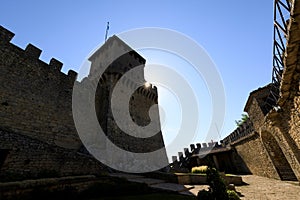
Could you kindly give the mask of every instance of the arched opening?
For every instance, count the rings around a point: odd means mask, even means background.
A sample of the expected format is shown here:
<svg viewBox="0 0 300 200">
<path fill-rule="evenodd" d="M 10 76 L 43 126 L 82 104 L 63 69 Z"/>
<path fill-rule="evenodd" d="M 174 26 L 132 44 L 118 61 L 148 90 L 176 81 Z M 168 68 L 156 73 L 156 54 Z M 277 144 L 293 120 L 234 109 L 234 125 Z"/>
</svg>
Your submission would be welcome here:
<svg viewBox="0 0 300 200">
<path fill-rule="evenodd" d="M 284 154 L 278 143 L 272 134 L 266 131 L 263 131 L 261 135 L 262 141 L 268 153 L 275 168 L 281 179 L 281 180 L 296 181 L 297 181 L 297 179 L 293 171 Z"/>
</svg>

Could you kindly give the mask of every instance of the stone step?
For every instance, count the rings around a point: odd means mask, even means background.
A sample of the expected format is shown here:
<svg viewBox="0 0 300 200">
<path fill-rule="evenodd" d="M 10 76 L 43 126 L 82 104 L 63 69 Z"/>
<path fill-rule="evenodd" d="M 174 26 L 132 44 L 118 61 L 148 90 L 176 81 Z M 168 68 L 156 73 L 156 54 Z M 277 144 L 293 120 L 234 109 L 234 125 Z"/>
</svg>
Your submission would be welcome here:
<svg viewBox="0 0 300 200">
<path fill-rule="evenodd" d="M 150 187 L 156 189 L 164 190 L 169 191 L 177 192 L 181 194 L 190 195 L 194 195 L 195 191 L 193 193 L 188 191 L 196 187 L 189 185 L 185 185 L 173 183 L 169 183 L 164 180 L 158 179 L 149 178 L 139 175 L 130 174 L 118 173 L 110 174 L 110 176 L 114 177 L 118 177 L 125 178 L 129 181 L 133 182 L 144 183 L 148 185 Z"/>
<path fill-rule="evenodd" d="M 159 189 L 171 191 L 178 192 L 180 193 L 189 191 L 189 190 L 194 188 L 194 186 L 187 185 L 183 185 L 174 183 L 158 183 L 160 184 L 150 185 L 150 187 L 157 189 Z"/>
<path fill-rule="evenodd" d="M 166 181 L 158 179 L 148 178 L 144 178 L 145 177 L 141 178 L 131 178 L 127 179 L 128 181 L 140 183 L 146 183 L 148 185 L 152 185 L 156 184 L 165 183 Z"/>
<path fill-rule="evenodd" d="M 293 171 L 289 170 L 286 171 L 282 170 L 283 171 L 279 171 L 280 176 L 282 180 L 293 181 L 297 181 L 297 177 L 295 175 Z"/>
</svg>

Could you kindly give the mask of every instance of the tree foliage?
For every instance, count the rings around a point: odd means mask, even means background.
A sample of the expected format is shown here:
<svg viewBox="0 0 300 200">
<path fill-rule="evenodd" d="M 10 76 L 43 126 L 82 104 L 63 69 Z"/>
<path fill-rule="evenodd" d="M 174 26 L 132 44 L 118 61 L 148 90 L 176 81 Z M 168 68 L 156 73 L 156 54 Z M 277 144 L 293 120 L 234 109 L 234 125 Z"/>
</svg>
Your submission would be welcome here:
<svg viewBox="0 0 300 200">
<path fill-rule="evenodd" d="M 242 125 L 243 123 L 247 121 L 249 117 L 247 113 L 243 113 L 241 116 L 241 119 L 239 120 L 235 120 L 235 122 L 238 127 Z"/>
</svg>

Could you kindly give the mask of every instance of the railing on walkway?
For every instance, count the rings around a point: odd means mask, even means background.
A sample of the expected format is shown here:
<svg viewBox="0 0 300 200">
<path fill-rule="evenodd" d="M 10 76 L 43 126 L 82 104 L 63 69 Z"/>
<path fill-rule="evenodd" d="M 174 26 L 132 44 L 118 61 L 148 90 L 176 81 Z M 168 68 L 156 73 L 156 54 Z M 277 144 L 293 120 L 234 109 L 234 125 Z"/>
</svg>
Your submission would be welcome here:
<svg viewBox="0 0 300 200">
<path fill-rule="evenodd" d="M 272 83 L 272 88 L 268 97 L 266 100 L 264 108 L 264 113 L 266 113 L 270 110 L 276 105 L 279 98 L 279 93 L 280 83 L 282 79 L 282 75 L 284 67 L 284 58 L 286 47 L 286 38 L 288 34 L 288 26 L 290 18 L 290 14 L 292 5 L 290 0 L 274 0 L 274 17 L 273 40 L 273 60 Z"/>
</svg>

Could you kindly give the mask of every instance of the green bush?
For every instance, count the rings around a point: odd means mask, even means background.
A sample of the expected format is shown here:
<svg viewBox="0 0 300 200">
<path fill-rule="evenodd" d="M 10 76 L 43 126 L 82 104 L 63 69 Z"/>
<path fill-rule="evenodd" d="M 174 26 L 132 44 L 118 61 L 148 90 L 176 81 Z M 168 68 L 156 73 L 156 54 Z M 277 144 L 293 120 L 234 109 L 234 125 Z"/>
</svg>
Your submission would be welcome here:
<svg viewBox="0 0 300 200">
<path fill-rule="evenodd" d="M 225 185 L 224 181 L 215 168 L 209 167 L 208 168 L 206 173 L 207 175 L 207 181 L 210 187 L 212 195 L 213 195 L 214 199 L 219 200 L 227 200 L 229 199 L 228 196 L 226 189 L 226 185 Z"/>
<path fill-rule="evenodd" d="M 227 190 L 227 192 L 229 200 L 240 200 L 240 198 L 237 193 L 233 190 Z"/>
<path fill-rule="evenodd" d="M 239 196 L 238 195 L 235 191 L 231 190 L 227 190 L 226 185 L 223 179 L 220 175 L 218 171 L 214 168 L 210 167 L 207 167 L 206 176 L 207 174 L 207 182 L 209 186 L 210 186 L 209 191 L 203 190 L 199 191 L 197 196 L 198 200 L 240 200 Z"/>
<path fill-rule="evenodd" d="M 196 166 L 198 167 L 193 167 L 191 171 L 192 173 L 205 174 L 207 172 L 208 166 Z"/>
</svg>

